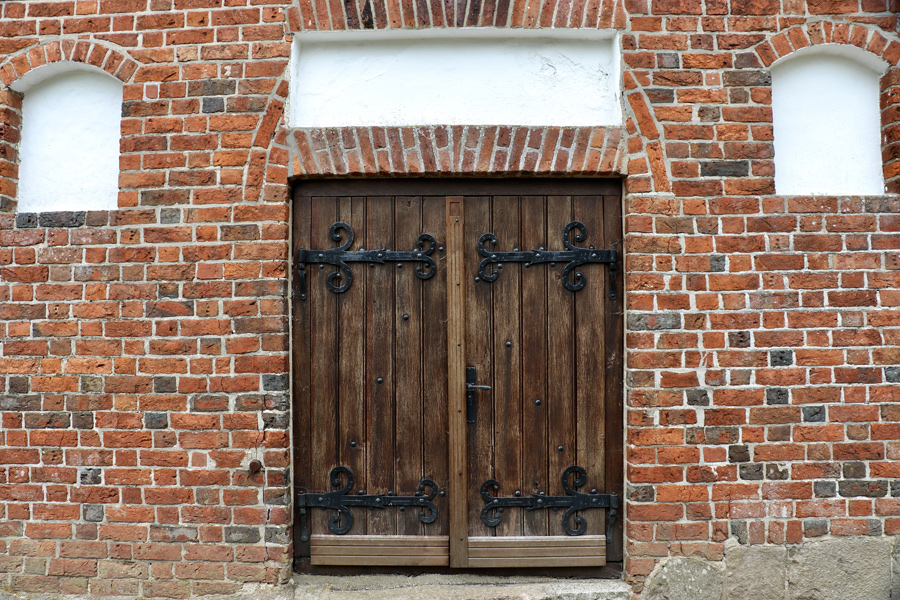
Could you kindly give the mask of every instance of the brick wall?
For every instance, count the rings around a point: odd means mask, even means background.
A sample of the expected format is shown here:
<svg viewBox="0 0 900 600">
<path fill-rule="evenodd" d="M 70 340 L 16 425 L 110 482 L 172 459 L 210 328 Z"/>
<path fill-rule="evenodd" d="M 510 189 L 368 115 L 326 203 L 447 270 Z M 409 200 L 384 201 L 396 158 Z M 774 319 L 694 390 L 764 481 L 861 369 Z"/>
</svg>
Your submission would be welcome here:
<svg viewBox="0 0 900 600">
<path fill-rule="evenodd" d="M 331 174 L 450 173 L 626 173 L 627 432 L 626 576 L 636 588 L 662 557 L 683 555 L 719 560 L 729 535 L 746 544 L 793 544 L 821 536 L 896 535 L 900 526 L 900 367 L 900 201 L 897 197 L 783 198 L 774 196 L 768 64 L 802 46 L 829 42 L 854 45 L 899 64 L 897 0 L 711 0 L 380 2 L 241 0 L 95 0 L 8 2 L 0 4 L 0 78 L 5 86 L 41 64 L 66 59 L 94 64 L 125 81 L 119 211 L 26 215 L 14 211 L 20 97 L 0 89 L 0 409 L 0 581 L 11 590 L 179 597 L 236 590 L 246 581 L 283 582 L 290 573 L 287 295 L 288 177 Z M 281 124 L 290 33 L 304 29 L 446 27 L 450 26 L 621 28 L 627 119 L 623 130 L 501 127 L 287 130 Z M 891 191 L 900 191 L 899 70 L 883 77 L 884 171 Z"/>
</svg>

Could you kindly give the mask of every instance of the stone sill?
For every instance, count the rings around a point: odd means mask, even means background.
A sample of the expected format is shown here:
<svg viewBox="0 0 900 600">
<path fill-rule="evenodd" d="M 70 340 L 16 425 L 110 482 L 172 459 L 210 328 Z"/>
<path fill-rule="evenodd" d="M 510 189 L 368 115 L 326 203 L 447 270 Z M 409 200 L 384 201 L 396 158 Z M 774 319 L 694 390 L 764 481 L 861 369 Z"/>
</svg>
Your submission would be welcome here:
<svg viewBox="0 0 900 600">
<path fill-rule="evenodd" d="M 399 575 L 372 575 L 339 577 L 325 576 L 295 575 L 292 581 L 294 596 L 287 596 L 284 600 L 420 600 L 425 598 L 434 600 L 629 600 L 632 588 L 620 580 L 598 579 L 563 579 L 543 577 L 504 577 L 464 574 L 455 575 L 431 574 L 410 577 Z"/>
</svg>

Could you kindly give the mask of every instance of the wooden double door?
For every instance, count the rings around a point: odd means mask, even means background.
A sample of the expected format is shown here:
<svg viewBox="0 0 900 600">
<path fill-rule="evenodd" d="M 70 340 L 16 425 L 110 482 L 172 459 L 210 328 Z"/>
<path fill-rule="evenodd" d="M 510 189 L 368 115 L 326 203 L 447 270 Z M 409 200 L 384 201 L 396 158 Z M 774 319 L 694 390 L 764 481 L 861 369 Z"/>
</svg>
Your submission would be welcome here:
<svg viewBox="0 0 900 600">
<path fill-rule="evenodd" d="M 599 566 L 621 558 L 621 520 L 614 519 L 622 485 L 622 235 L 620 181 L 605 179 L 555 180 L 547 179 L 479 180 L 432 179 L 306 182 L 296 185 L 294 196 L 292 287 L 295 526 L 295 553 L 316 565 L 476 567 L 550 567 Z"/>
</svg>

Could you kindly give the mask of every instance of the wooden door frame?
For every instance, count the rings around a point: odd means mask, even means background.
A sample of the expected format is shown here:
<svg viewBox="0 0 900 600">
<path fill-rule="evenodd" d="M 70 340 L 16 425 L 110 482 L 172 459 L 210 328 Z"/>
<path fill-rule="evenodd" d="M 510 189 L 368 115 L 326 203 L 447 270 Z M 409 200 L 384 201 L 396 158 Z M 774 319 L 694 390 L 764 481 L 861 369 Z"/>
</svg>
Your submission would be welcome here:
<svg viewBox="0 0 900 600">
<path fill-rule="evenodd" d="M 295 181 L 292 193 L 292 207 L 302 188 L 308 190 L 301 195 L 359 195 L 362 185 L 366 195 L 384 195 L 407 196 L 414 195 L 445 196 L 447 200 L 446 242 L 448 261 L 447 297 L 448 333 L 448 408 L 450 444 L 448 494 L 457 500 L 449 505 L 450 531 L 450 566 L 456 569 L 469 567 L 467 520 L 467 429 L 465 419 L 465 294 L 450 273 L 462 274 L 464 268 L 462 222 L 454 220 L 462 216 L 464 195 L 616 195 L 621 206 L 623 180 L 608 178 L 462 178 L 418 177 L 407 179 L 310 179 Z M 609 478 L 615 489 L 606 490 L 615 493 L 624 501 L 624 322 L 617 327 L 607 329 L 609 351 L 614 353 L 612 369 L 619 374 L 608 383 L 618 389 L 603 391 L 609 417 L 604 424 Z M 624 321 L 624 243 L 619 248 L 618 276 L 616 280 L 618 295 L 613 307 Z M 619 517 L 611 541 L 610 562 L 622 561 L 623 519 Z M 622 232 L 623 216 L 621 209 L 618 215 L 618 232 Z M 295 432 L 292 444 L 298 444 Z M 295 271 L 291 262 L 292 279 Z"/>
</svg>

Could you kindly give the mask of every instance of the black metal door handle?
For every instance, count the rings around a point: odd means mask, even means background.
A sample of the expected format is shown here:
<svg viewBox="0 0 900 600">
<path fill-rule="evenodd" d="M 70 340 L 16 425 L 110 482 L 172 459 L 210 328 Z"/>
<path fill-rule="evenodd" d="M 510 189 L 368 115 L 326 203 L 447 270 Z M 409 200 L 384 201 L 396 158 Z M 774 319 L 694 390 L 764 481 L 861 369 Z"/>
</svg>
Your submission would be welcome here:
<svg viewBox="0 0 900 600">
<path fill-rule="evenodd" d="M 486 385 L 476 385 L 477 375 L 475 367 L 466 367 L 466 417 L 467 423 L 475 423 L 475 392 L 479 390 L 487 391 L 492 388 Z"/>
</svg>

